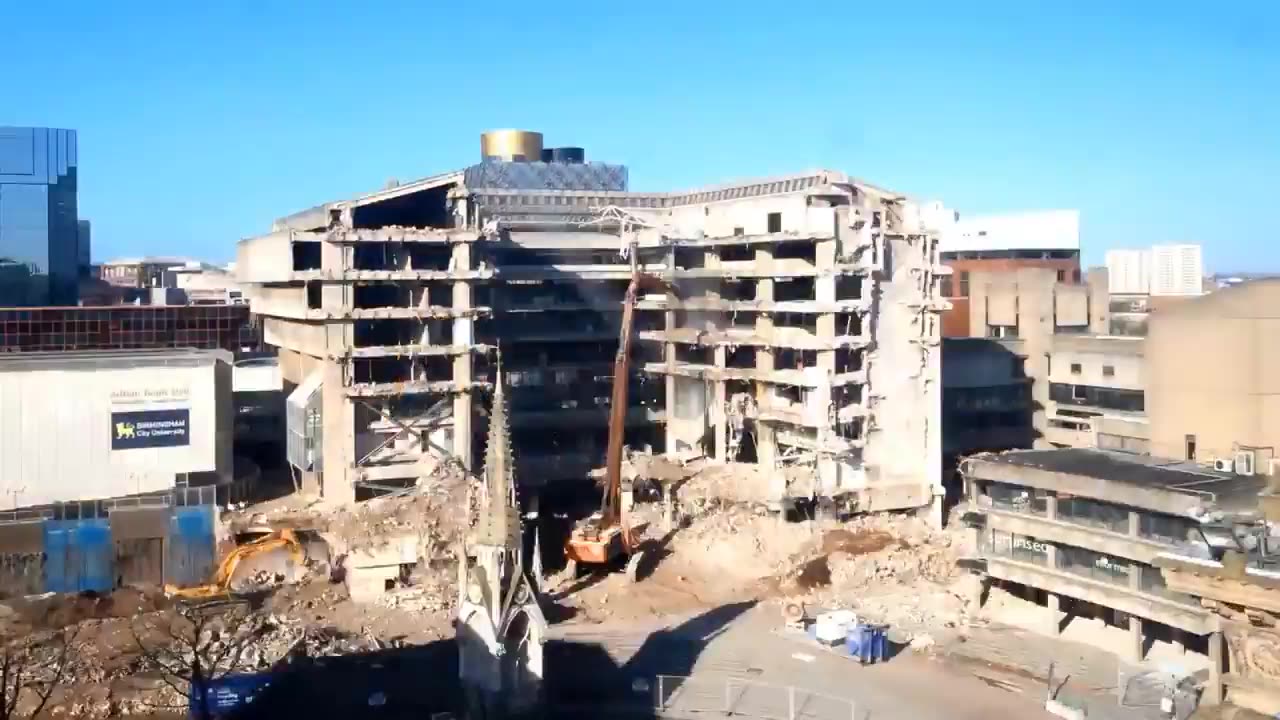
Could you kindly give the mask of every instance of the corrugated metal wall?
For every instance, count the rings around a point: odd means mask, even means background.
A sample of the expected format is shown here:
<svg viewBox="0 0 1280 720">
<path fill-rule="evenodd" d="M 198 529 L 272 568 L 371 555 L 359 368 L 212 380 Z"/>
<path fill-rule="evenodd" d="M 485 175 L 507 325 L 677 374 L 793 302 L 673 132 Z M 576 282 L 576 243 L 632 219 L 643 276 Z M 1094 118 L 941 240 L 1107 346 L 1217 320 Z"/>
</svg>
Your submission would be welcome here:
<svg viewBox="0 0 1280 720">
<path fill-rule="evenodd" d="M 195 585 L 209 580 L 216 561 L 216 507 L 207 505 L 112 513 L 111 518 L 6 523 L 0 524 L 0 593 L 24 595 L 42 592 L 107 592 L 124 583 Z"/>
<path fill-rule="evenodd" d="M 230 477 L 231 412 L 230 405 L 230 372 L 212 362 L 194 367 L 60 368 L 0 372 L 0 509 L 133 495 L 173 489 L 177 474 L 223 471 Z M 167 445 L 120 444 L 114 436 L 114 421 L 167 413 L 186 413 L 187 438 Z"/>
</svg>

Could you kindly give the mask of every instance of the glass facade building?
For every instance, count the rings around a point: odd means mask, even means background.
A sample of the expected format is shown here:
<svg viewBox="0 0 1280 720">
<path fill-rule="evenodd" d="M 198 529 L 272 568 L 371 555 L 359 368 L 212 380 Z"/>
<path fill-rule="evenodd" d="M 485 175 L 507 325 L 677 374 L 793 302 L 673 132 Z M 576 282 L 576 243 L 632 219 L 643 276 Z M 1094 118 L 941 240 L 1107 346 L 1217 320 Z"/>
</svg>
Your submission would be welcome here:
<svg viewBox="0 0 1280 720">
<path fill-rule="evenodd" d="M 0 306 L 76 305 L 78 300 L 78 271 L 81 240 L 77 196 L 77 136 L 73 130 L 0 126 Z"/>
</svg>

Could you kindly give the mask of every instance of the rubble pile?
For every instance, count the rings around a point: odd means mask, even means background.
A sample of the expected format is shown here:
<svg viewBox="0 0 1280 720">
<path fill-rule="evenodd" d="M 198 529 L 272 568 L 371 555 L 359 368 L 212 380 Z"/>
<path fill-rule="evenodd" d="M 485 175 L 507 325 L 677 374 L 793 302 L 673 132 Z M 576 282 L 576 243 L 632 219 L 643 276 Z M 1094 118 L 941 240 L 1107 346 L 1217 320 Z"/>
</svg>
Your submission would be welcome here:
<svg viewBox="0 0 1280 720">
<path fill-rule="evenodd" d="M 839 528 L 825 532 L 814 552 L 795 565 L 783 586 L 787 595 L 814 607 L 849 608 L 872 621 L 886 623 L 906 632 L 914 643 L 922 647 L 932 644 L 927 629 L 964 627 L 976 611 L 982 586 L 976 577 L 966 575 L 957 570 L 956 561 L 962 552 L 962 530 L 935 530 L 916 517 L 873 515 L 853 519 Z"/>
<path fill-rule="evenodd" d="M 422 559 L 428 560 L 449 554 L 466 531 L 470 515 L 461 511 L 469 502 L 466 477 L 459 472 L 447 472 L 452 466 L 445 466 L 438 474 L 423 480 L 411 493 L 372 499 L 353 508 L 348 507 L 324 516 L 320 529 L 336 555 L 380 544 L 386 538 L 410 533 L 418 536 Z"/>
<path fill-rule="evenodd" d="M 690 519 L 688 525 L 675 534 L 673 543 L 676 554 L 725 580 L 753 581 L 785 573 L 828 525 L 821 523 L 791 523 L 776 515 L 757 511 L 746 504 L 705 506 L 702 515 Z"/>
<path fill-rule="evenodd" d="M 384 643 L 368 633 L 356 634 L 325 626 L 308 626 L 293 617 L 264 611 L 228 614 L 226 622 L 212 622 L 197 638 L 183 637 L 182 625 L 169 610 L 131 619 L 85 620 L 67 652 L 64 678 L 67 700 L 60 704 L 60 715 L 97 718 L 152 714 L 164 710 L 184 710 L 187 703 L 183 690 L 198 647 L 207 667 L 213 658 L 223 658 L 214 674 L 264 671 L 304 657 L 320 657 L 367 652 L 384 648 Z M 47 675 L 51 673 L 63 649 L 55 633 L 35 633 L 24 638 L 34 665 Z M 106 624 L 129 625 L 114 628 L 130 639 L 123 648 L 104 648 L 101 631 Z M 143 639 L 141 646 L 131 638 L 135 635 Z"/>
</svg>

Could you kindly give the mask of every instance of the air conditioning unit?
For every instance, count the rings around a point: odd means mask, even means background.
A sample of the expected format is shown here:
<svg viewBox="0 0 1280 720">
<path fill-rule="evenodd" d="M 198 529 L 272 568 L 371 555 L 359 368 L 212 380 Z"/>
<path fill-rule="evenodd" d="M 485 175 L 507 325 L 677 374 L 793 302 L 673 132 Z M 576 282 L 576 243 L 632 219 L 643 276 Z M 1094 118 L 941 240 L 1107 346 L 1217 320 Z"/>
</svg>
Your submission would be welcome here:
<svg viewBox="0 0 1280 720">
<path fill-rule="evenodd" d="M 1215 471 L 1224 472 L 1234 472 L 1234 463 L 1231 459 L 1217 458 L 1212 461 L 1213 467 Z"/>
<path fill-rule="evenodd" d="M 1252 451 L 1240 451 L 1235 454 L 1235 472 L 1241 475 L 1251 476 L 1255 473 L 1254 464 L 1254 455 Z"/>
</svg>

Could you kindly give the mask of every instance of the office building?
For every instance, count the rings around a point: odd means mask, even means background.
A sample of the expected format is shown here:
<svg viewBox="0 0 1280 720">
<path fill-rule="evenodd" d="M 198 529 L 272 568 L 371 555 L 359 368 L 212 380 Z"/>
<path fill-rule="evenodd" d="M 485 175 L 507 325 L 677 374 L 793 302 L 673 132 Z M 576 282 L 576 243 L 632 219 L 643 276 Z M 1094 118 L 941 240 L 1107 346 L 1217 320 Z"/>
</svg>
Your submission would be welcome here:
<svg viewBox="0 0 1280 720">
<path fill-rule="evenodd" d="M 15 306 L 72 305 L 77 304 L 80 251 L 77 185 L 77 139 L 75 131 L 49 128 L 0 127 L 0 305 Z"/>
<path fill-rule="evenodd" d="M 1150 294 L 1155 297 L 1174 296 L 1197 296 L 1203 294 L 1203 264 L 1200 245 L 1180 244 L 1178 245 L 1160 245 L 1152 247 Z"/>
<path fill-rule="evenodd" d="M 291 462 L 330 499 L 350 500 L 358 488 L 414 483 L 429 464 L 447 459 L 472 468 L 483 434 L 476 396 L 492 386 L 497 346 L 510 384 L 512 447 L 523 483 L 535 487 L 582 479 L 604 460 L 613 368 L 626 291 L 635 267 L 674 285 L 641 290 L 634 317 L 636 346 L 624 437 L 631 448 L 759 464 L 769 503 L 822 497 L 859 511 L 920 509 L 940 521 L 940 373 L 937 243 L 932 207 L 825 170 L 680 192 L 630 192 L 625 166 L 581 162 L 580 150 L 566 161 L 529 162 L 541 156 L 541 134 L 515 132 L 508 137 L 519 149 L 470 167 L 313 208 L 277 221 L 272 233 L 241 242 L 235 269 L 270 344 L 279 346 L 282 378 L 294 387 L 287 410 Z"/>
<path fill-rule="evenodd" d="M 1020 268 L 1041 268 L 1054 271 L 1059 282 L 1079 282 L 1081 278 L 1079 212 L 1074 210 L 1054 210 L 962 218 L 943 227 L 939 252 L 942 263 L 951 268 L 951 276 L 943 281 L 942 292 L 952 307 L 943 313 L 942 334 L 948 337 L 981 336 L 969 330 L 969 307 L 972 274 L 1013 272 Z"/>
<path fill-rule="evenodd" d="M 1231 526 L 1236 520 L 1248 523 L 1257 512 L 1261 479 L 1205 469 L 1196 464 L 1112 451 L 1073 448 L 974 456 L 962 465 L 969 502 L 964 522 L 977 529 L 979 564 L 986 578 L 1046 607 L 1045 632 L 1056 635 L 1075 617 L 1090 617 L 1127 632 L 1130 640 L 1121 652 L 1130 662 L 1141 662 L 1151 641 L 1162 640 L 1203 656 L 1201 662 L 1208 665 L 1209 702 L 1219 700 L 1225 643 L 1218 619 L 1199 598 L 1168 585 L 1158 558 L 1171 553 L 1193 557 L 1207 566 L 1223 557 L 1222 537 L 1232 538 Z"/>
</svg>

